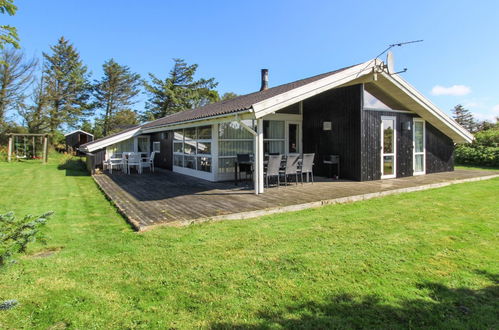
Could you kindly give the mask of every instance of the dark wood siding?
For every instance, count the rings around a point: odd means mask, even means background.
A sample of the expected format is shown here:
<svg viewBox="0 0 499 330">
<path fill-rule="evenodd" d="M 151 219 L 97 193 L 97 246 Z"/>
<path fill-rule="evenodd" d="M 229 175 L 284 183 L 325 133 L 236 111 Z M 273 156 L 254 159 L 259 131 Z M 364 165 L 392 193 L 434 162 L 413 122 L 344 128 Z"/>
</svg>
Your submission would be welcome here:
<svg viewBox="0 0 499 330">
<path fill-rule="evenodd" d="M 362 162 L 361 169 L 361 181 L 374 180 L 381 179 L 381 117 L 385 116 L 396 117 L 396 122 L 395 126 L 396 132 L 396 140 L 397 146 L 396 155 L 397 177 L 413 176 L 413 118 L 418 116 L 408 113 L 386 112 L 382 111 L 362 110 L 361 155 Z M 402 129 L 402 125 L 406 124 L 409 121 L 410 130 Z"/>
<path fill-rule="evenodd" d="M 80 145 L 93 141 L 93 137 L 90 135 L 86 134 L 82 132 L 76 132 L 65 137 L 66 151 L 75 151 Z"/>
<path fill-rule="evenodd" d="M 173 158 L 173 131 L 166 131 L 152 134 L 150 139 L 151 143 L 151 151 L 152 149 L 152 142 L 159 141 L 160 143 L 160 154 L 155 156 L 155 166 L 162 168 L 169 169 L 167 170 L 172 170 Z"/>
<path fill-rule="evenodd" d="M 353 86 L 335 89 L 322 93 L 303 101 L 303 151 L 306 153 L 316 153 L 314 164 L 314 174 L 321 176 L 325 176 L 329 175 L 329 167 L 323 164 L 324 157 L 332 154 L 340 156 L 341 172 L 340 178 L 355 180 L 361 180 L 360 169 L 360 150 L 361 146 L 360 141 L 361 106 L 362 85 Z M 331 131 L 323 131 L 323 123 L 328 120 L 332 125 Z"/>
<path fill-rule="evenodd" d="M 426 173 L 433 173 L 447 171 L 454 171 L 454 144 L 452 140 L 441 132 L 436 128 L 427 122 L 426 123 Z"/>
</svg>

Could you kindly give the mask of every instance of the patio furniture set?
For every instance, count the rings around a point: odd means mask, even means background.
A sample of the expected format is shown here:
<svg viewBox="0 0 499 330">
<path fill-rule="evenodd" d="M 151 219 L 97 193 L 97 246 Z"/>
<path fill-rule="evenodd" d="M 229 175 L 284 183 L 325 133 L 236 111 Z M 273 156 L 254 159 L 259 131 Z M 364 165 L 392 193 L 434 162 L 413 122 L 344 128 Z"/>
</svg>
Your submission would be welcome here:
<svg viewBox="0 0 499 330">
<path fill-rule="evenodd" d="M 121 153 L 117 153 L 113 154 L 110 158 L 104 161 L 104 170 L 108 169 L 111 175 L 113 170 L 114 169 L 121 170 L 123 173 L 130 174 L 132 169 L 135 168 L 138 174 L 142 174 L 143 168 L 149 168 L 150 172 L 154 172 L 154 158 L 155 152 L 151 152 L 149 156 L 147 153 L 126 152 Z"/>
<path fill-rule="evenodd" d="M 293 178 L 297 185 L 300 177 L 302 185 L 305 182 L 303 176 L 306 175 L 307 182 L 314 181 L 313 177 L 314 153 L 302 154 L 304 155 L 296 154 L 283 155 L 281 154 L 269 154 L 264 161 L 264 180 L 267 187 L 269 187 L 270 181 L 271 179 L 275 179 L 277 188 L 281 185 L 281 178 L 284 179 L 284 184 L 288 185 L 288 179 Z M 238 154 L 235 164 L 235 184 L 237 184 L 239 180 L 241 171 L 251 175 L 253 174 L 254 162 L 251 154 Z"/>
</svg>

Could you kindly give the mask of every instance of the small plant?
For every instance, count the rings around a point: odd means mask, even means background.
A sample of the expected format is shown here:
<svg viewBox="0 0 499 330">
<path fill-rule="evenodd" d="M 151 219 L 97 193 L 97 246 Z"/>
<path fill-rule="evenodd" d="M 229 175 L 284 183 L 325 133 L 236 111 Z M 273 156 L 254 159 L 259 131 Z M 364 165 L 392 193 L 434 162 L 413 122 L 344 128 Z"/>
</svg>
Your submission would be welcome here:
<svg viewBox="0 0 499 330">
<path fill-rule="evenodd" d="M 39 216 L 27 215 L 22 218 L 17 218 L 13 212 L 11 212 L 4 214 L 0 214 L 0 267 L 4 266 L 8 260 L 16 253 L 24 253 L 28 244 L 36 239 L 42 226 L 46 224 L 47 219 L 54 213 L 52 212 L 48 212 Z"/>
</svg>

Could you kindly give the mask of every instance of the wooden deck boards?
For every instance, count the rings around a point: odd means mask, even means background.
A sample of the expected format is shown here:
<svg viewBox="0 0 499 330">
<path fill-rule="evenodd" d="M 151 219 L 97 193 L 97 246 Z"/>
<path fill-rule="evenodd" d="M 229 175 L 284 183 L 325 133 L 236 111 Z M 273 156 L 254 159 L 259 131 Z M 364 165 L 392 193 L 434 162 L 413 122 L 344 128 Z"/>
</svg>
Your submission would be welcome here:
<svg viewBox="0 0 499 330">
<path fill-rule="evenodd" d="M 385 194 L 424 189 L 470 180 L 479 180 L 499 175 L 495 171 L 461 170 L 404 178 L 362 182 L 344 181 L 334 181 L 318 177 L 314 184 L 307 183 L 277 188 L 273 187 L 265 190 L 264 194 L 255 196 L 249 184 L 237 187 L 232 183 L 214 183 L 167 171 L 160 170 L 155 173 L 147 173 L 140 175 L 127 175 L 120 173 L 94 175 L 94 179 L 103 191 L 115 204 L 128 221 L 139 231 L 146 230 L 159 225 L 181 225 L 199 221 L 248 218 L 264 214 L 302 209 L 327 204 L 359 200 L 376 197 Z"/>
</svg>

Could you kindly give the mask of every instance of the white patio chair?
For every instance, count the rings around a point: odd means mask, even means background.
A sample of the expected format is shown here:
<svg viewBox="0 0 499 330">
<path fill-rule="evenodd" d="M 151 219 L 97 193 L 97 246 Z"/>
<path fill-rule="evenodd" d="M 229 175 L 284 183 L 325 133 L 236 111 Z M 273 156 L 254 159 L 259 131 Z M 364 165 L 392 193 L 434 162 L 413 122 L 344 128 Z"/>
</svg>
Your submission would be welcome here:
<svg viewBox="0 0 499 330">
<path fill-rule="evenodd" d="M 297 154 L 291 154 L 287 156 L 284 170 L 281 170 L 279 174 L 284 175 L 285 183 L 287 186 L 287 179 L 289 175 L 294 175 L 295 177 L 296 185 L 298 182 L 298 175 L 299 155 Z"/>
<path fill-rule="evenodd" d="M 310 174 L 312 183 L 314 182 L 313 173 L 313 168 L 315 153 L 310 153 L 308 154 L 303 154 L 303 157 L 301 167 L 298 171 L 301 176 L 301 180 L 303 185 L 303 174 L 307 174 L 307 182 L 309 182 L 309 176 Z"/>
<path fill-rule="evenodd" d="M 150 157 L 143 158 L 141 162 L 141 168 L 149 168 L 150 171 L 154 173 L 154 158 L 155 152 L 151 152 Z"/>
<path fill-rule="evenodd" d="M 267 167 L 265 173 L 264 171 L 264 176 L 267 187 L 269 187 L 269 177 L 277 177 L 277 187 L 279 187 L 280 183 L 280 168 L 282 159 L 282 155 L 270 155 L 268 161 Z"/>
<path fill-rule="evenodd" d="M 122 169 L 123 169 L 124 165 L 123 159 L 117 158 L 111 158 L 107 160 L 107 164 L 106 164 L 110 174 L 112 174 L 113 168 Z"/>
<path fill-rule="evenodd" d="M 142 170 L 141 164 L 142 160 L 140 154 L 138 153 L 131 153 L 128 155 L 127 166 L 127 170 L 129 175 L 132 172 L 130 171 L 131 167 L 136 167 L 139 174 L 141 174 L 142 173 L 141 168 Z"/>
</svg>

